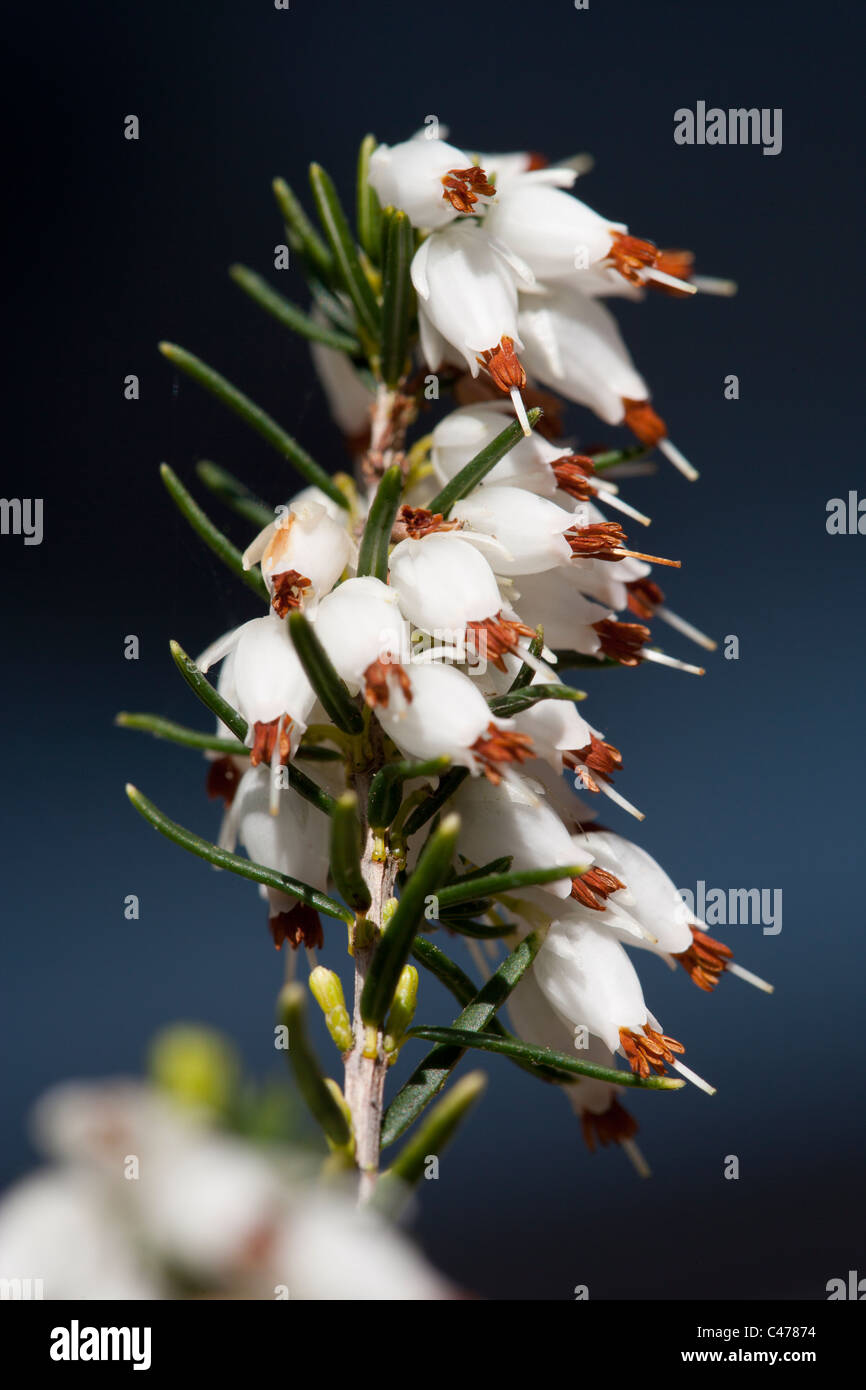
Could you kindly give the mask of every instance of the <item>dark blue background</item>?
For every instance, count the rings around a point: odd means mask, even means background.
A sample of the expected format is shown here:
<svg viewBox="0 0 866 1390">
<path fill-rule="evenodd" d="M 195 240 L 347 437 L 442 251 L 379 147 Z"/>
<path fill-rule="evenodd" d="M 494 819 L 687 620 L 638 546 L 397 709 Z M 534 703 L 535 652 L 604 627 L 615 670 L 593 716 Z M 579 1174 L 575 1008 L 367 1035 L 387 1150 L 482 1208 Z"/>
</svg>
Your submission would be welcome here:
<svg viewBox="0 0 866 1390">
<path fill-rule="evenodd" d="M 495 1297 L 568 1299 L 584 1283 L 593 1297 L 822 1298 L 827 1279 L 866 1266 L 862 1241 L 861 977 L 864 965 L 862 890 L 862 537 L 826 534 L 826 500 L 864 486 L 859 434 L 863 224 L 857 9 L 835 3 L 738 5 L 557 3 L 395 5 L 194 3 L 43 8 L 13 24 L 14 121 L 26 153 L 13 187 L 21 231 L 5 270 L 14 315 L 3 494 L 45 497 L 45 540 L 39 549 L 4 536 L 6 836 L 3 1180 L 29 1167 L 23 1117 L 32 1099 L 56 1078 L 138 1070 L 152 1031 L 179 1016 L 210 1022 L 237 1038 L 254 1073 L 273 1071 L 272 1002 L 280 972 L 252 886 L 213 873 L 151 833 L 124 801 L 128 777 L 182 822 L 215 834 L 198 756 L 111 728 L 117 708 L 158 709 L 190 723 L 200 715 L 167 656 L 170 635 L 193 652 L 255 607 L 183 527 L 157 480 L 162 458 L 189 480 L 196 457 L 216 458 L 275 501 L 292 489 L 275 454 L 185 382 L 177 392 L 154 343 L 167 336 L 202 354 L 267 406 L 330 468 L 343 462 L 302 345 L 258 314 L 224 274 L 235 258 L 267 273 L 281 232 L 268 183 L 279 172 L 302 190 L 309 158 L 328 166 L 349 199 L 356 146 L 367 129 L 396 142 L 435 113 L 466 148 L 543 148 L 553 159 L 589 149 L 598 160 L 580 195 L 664 245 L 695 246 L 701 269 L 739 280 L 737 299 L 623 306 L 622 323 L 673 437 L 703 471 L 693 487 L 666 465 L 626 494 L 655 515 L 651 548 L 685 562 L 668 586 L 671 604 L 713 633 L 740 637 L 740 660 L 711 659 L 704 681 L 653 668 L 586 674 L 587 713 L 626 753 L 621 788 L 650 814 L 640 836 L 681 885 L 782 888 L 785 925 L 776 938 L 744 925 L 727 932 L 744 962 L 777 983 L 769 1000 L 730 978 L 709 999 L 650 958 L 641 969 L 651 1006 L 720 1093 L 638 1097 L 634 1104 L 655 1179 L 638 1183 L 621 1154 L 588 1155 L 564 1099 L 494 1059 L 482 1107 L 424 1191 L 418 1230 L 433 1259 L 468 1285 Z M 674 145 L 673 112 L 700 99 L 709 105 L 783 107 L 783 153 Z M 441 1022 L 451 1006 L 425 986 L 418 1018 Z M 123 401 L 122 378 L 140 374 L 141 401 Z M 121 138 L 124 115 L 141 117 L 139 143 Z M 141 896 L 141 921 L 124 921 L 125 894 Z M 123 660 L 125 634 L 140 635 L 141 660 Z M 740 1156 L 740 1181 L 723 1180 L 725 1155 Z M 740 401 L 723 399 L 726 374 L 739 375 Z M 325 957 L 346 964 L 336 931 Z M 689 656 L 687 644 L 664 632 L 667 649 Z"/>
</svg>

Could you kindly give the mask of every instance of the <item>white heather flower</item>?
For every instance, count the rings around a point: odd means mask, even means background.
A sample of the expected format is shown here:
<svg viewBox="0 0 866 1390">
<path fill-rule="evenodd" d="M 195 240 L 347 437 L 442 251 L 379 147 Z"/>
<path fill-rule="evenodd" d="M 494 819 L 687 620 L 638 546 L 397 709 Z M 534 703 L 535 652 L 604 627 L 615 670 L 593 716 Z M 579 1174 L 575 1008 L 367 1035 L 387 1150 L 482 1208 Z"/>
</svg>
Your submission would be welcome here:
<svg viewBox="0 0 866 1390">
<path fill-rule="evenodd" d="M 509 393 L 525 434 L 531 434 L 520 392 L 526 381 L 525 374 L 514 349 L 521 346 L 518 330 L 518 307 L 513 268 L 502 249 L 489 239 L 482 228 L 472 221 L 435 233 L 424 241 L 414 256 L 411 269 L 412 281 L 419 297 L 419 323 L 422 351 L 432 371 L 448 358 L 448 348 L 457 353 L 475 378 L 483 365 L 499 389 Z M 524 283 L 531 284 L 531 275 L 523 268 Z"/>
<path fill-rule="evenodd" d="M 269 767 L 251 767 L 242 778 L 230 812 L 231 831 L 245 848 L 251 860 L 323 891 L 327 885 L 329 861 L 329 820 L 322 812 L 288 786 L 275 788 L 274 774 Z M 322 945 L 322 931 L 316 911 L 301 904 L 295 896 L 264 886 L 261 890 L 270 904 L 270 927 L 278 948 L 286 938 L 295 947 L 303 940 L 306 945 Z"/>
<path fill-rule="evenodd" d="M 523 761 L 532 756 L 530 739 L 513 732 L 512 721 L 494 718 L 485 699 L 473 681 L 452 665 L 415 663 L 403 668 L 405 679 L 394 691 L 387 704 L 377 706 L 377 716 L 387 734 L 405 754 L 423 761 L 446 755 L 457 765 L 466 767 L 475 775 L 483 773 L 494 782 L 505 776 L 504 764 Z"/>
<path fill-rule="evenodd" d="M 676 1059 L 685 1050 L 678 1041 L 662 1033 L 661 1026 L 647 1008 L 638 976 L 624 947 L 606 927 L 590 921 L 587 911 L 575 908 L 552 925 L 533 965 L 540 989 L 569 1029 L 584 1027 L 612 1051 L 622 1053 L 636 1073 L 647 1078 L 653 1071 L 661 1075 L 669 1065 L 710 1093 L 713 1089 Z"/>
<path fill-rule="evenodd" d="M 586 1045 L 575 1052 L 575 1036 L 551 1007 L 530 967 L 509 996 L 507 1008 L 515 1031 L 525 1042 L 577 1057 L 582 1061 L 612 1069 L 616 1066 L 613 1053 L 598 1038 L 590 1037 Z M 638 1129 L 637 1123 L 617 1098 L 623 1088 L 612 1083 L 589 1077 L 575 1077 L 574 1083 L 564 1083 L 561 1088 L 574 1112 L 580 1118 L 585 1143 L 592 1152 L 598 1144 L 620 1143 L 641 1176 L 648 1176 L 649 1170 L 632 1138 Z"/>
<path fill-rule="evenodd" d="M 369 181 L 383 207 L 390 205 L 405 211 L 414 226 L 425 229 L 442 228 L 459 214 L 475 212 L 478 203 L 487 203 L 496 190 L 488 182 L 484 169 L 473 165 L 471 157 L 460 149 L 439 139 L 414 138 L 395 146 L 379 145 L 370 158 Z"/>
<path fill-rule="evenodd" d="M 611 222 L 563 189 L 570 188 L 576 177 L 574 169 L 548 168 L 510 178 L 484 220 L 489 230 L 528 264 L 539 281 L 572 284 L 579 288 L 581 276 L 592 268 L 610 264 L 626 281 L 638 286 L 655 279 L 684 293 L 693 293 L 693 287 L 658 268 L 661 253 L 652 243 L 628 236 L 626 224 Z"/>
<path fill-rule="evenodd" d="M 565 868 L 592 864 L 593 855 L 586 850 L 584 841 L 571 834 L 545 799 L 539 787 L 528 779 L 515 774 L 506 781 L 494 786 L 481 780 L 463 783 L 453 802 L 462 817 L 459 851 L 479 866 L 504 855 L 512 858 L 511 870 L 517 872 L 561 866 Z M 565 899 L 574 891 L 571 876 L 539 886 L 542 892 Z"/>
<path fill-rule="evenodd" d="M 522 617 L 534 629 L 543 624 L 545 644 L 554 649 L 575 650 L 588 655 L 602 654 L 602 637 L 597 629 L 597 624 L 611 621 L 611 609 L 582 596 L 577 577 L 569 567 L 521 577 L 517 589 L 517 599 Z"/>
<path fill-rule="evenodd" d="M 539 573 L 570 563 L 573 553 L 565 534 L 576 525 L 576 517 L 552 501 L 517 487 L 478 487 L 468 496 L 454 504 L 451 515 L 462 522 L 473 532 L 478 532 L 496 539 L 500 544 L 489 551 L 490 566 L 497 573 L 507 576 Z"/>
<path fill-rule="evenodd" d="M 522 299 L 519 323 L 524 346 L 523 357 L 527 372 L 569 399 L 590 408 L 609 425 L 626 424 L 644 445 L 657 447 L 692 481 L 698 474 L 667 437 L 666 426 L 649 404 L 649 389 L 635 367 L 613 316 L 602 303 L 563 286 L 553 293 Z"/>
<path fill-rule="evenodd" d="M 292 609 L 311 608 L 333 587 L 352 557 L 354 547 L 343 520 L 338 520 L 318 501 L 305 499 L 293 502 L 289 509 L 264 528 L 245 551 L 243 561 L 245 570 L 260 561 L 262 574 L 271 596 L 273 609 L 282 618 Z"/>
<path fill-rule="evenodd" d="M 516 648 L 521 638 L 533 638 L 534 631 L 505 613 L 496 577 L 487 560 L 474 546 L 453 533 L 434 531 L 422 538 L 402 540 L 394 549 L 390 558 L 390 584 L 397 596 L 403 615 L 424 632 L 434 635 L 441 642 L 482 656 L 495 663 L 501 661 L 502 653 Z"/>
<path fill-rule="evenodd" d="M 41 1280 L 41 1296 L 49 1300 L 152 1300 L 170 1296 L 168 1284 L 154 1267 L 153 1255 L 131 1241 L 103 1180 L 94 1172 L 70 1167 L 40 1170 L 9 1188 L 0 1203 L 0 1280 Z"/>
<path fill-rule="evenodd" d="M 482 480 L 480 488 L 510 486 L 551 498 L 567 506 L 566 497 L 582 502 L 596 495 L 605 503 L 645 524 L 649 524 L 649 518 L 618 498 L 616 485 L 605 479 L 594 476 L 592 460 L 587 456 L 575 454 L 567 447 L 550 442 L 534 430 L 530 436 L 519 441 Z M 438 423 L 432 434 L 431 461 L 434 472 L 440 483 L 445 484 L 501 432 L 507 423 L 508 407 L 503 401 L 463 407 L 451 413 Z M 595 519 L 604 521 L 599 513 Z"/>
<path fill-rule="evenodd" d="M 263 617 L 253 619 L 219 639 L 199 659 L 198 664 L 203 673 L 230 652 L 234 653 L 233 673 L 237 708 L 249 724 L 247 740 L 254 766 L 263 760 L 286 763 L 295 753 L 316 699 L 284 624 L 275 613 L 270 612 Z"/>
<path fill-rule="evenodd" d="M 349 578 L 323 599 L 314 615 L 315 630 L 333 665 L 352 693 L 356 694 L 363 687 L 380 694 L 389 669 L 408 660 L 411 651 L 409 625 L 401 612 L 397 590 L 373 577 Z"/>
</svg>

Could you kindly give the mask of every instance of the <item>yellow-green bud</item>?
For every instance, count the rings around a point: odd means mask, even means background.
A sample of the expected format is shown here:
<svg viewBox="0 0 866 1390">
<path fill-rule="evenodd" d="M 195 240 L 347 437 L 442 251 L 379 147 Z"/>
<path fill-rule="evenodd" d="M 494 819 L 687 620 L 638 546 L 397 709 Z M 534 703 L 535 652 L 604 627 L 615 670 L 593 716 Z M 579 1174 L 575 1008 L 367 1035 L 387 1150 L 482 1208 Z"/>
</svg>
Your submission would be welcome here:
<svg viewBox="0 0 866 1390">
<path fill-rule="evenodd" d="M 418 971 L 414 966 L 408 964 L 403 967 L 395 992 L 394 999 L 385 1024 L 383 1045 L 386 1055 L 396 1053 L 413 1019 L 417 1003 Z"/>
<path fill-rule="evenodd" d="M 220 1113 L 226 1110 L 237 1085 L 240 1069 L 238 1057 L 229 1041 L 216 1031 L 195 1025 L 179 1024 L 163 1029 L 150 1045 L 149 1068 L 155 1083 L 182 1104 L 196 1107 L 203 1106 Z"/>
<path fill-rule="evenodd" d="M 347 1009 L 340 977 L 334 972 L 322 966 L 318 966 L 310 973 L 309 982 L 311 992 L 322 1010 L 329 1033 L 342 1054 L 349 1051 L 353 1043 L 353 1037 L 351 1023 Z"/>
</svg>

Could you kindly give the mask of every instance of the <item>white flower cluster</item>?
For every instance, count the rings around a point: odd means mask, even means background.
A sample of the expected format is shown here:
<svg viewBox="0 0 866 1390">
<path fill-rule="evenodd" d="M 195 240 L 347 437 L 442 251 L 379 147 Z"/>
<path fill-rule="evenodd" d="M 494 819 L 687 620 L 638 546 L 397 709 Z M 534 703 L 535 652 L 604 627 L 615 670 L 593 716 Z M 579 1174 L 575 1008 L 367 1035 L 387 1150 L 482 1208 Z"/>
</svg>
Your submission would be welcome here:
<svg viewBox="0 0 866 1390">
<path fill-rule="evenodd" d="M 588 407 L 609 425 L 627 424 L 643 444 L 658 446 L 689 479 L 698 474 L 668 438 L 665 425 L 649 404 L 650 389 L 634 365 L 614 319 L 601 300 L 614 295 L 640 296 L 648 284 L 685 296 L 695 292 L 688 253 L 664 251 L 629 234 L 625 224 L 608 220 L 568 192 L 578 176 L 574 167 L 532 168 L 531 156 L 471 155 L 424 132 L 394 147 L 380 145 L 371 159 L 370 180 L 381 201 L 405 210 L 416 229 L 432 232 L 420 244 L 412 265 L 412 279 L 419 298 L 419 325 L 423 354 L 433 372 L 446 364 L 467 367 L 475 378 L 484 367 L 497 387 L 510 393 L 525 432 L 529 433 L 521 393 L 528 375 L 572 401 Z"/>
<path fill-rule="evenodd" d="M 388 756 L 423 761 L 444 756 L 469 772 L 454 801 L 462 819 L 458 855 L 476 867 L 509 855 L 513 870 L 585 866 L 585 872 L 526 890 L 509 902 L 517 936 L 539 927 L 548 933 L 533 966 L 511 997 L 512 1016 L 524 1039 L 571 1053 L 579 1036 L 584 1058 L 610 1066 L 618 1052 L 642 1078 L 674 1068 L 709 1090 L 679 1059 L 682 1049 L 648 1009 L 627 946 L 645 949 L 683 967 L 707 991 L 732 965 L 730 952 L 689 915 L 669 877 L 646 853 L 618 835 L 593 828 L 593 815 L 571 788 L 603 793 L 639 819 L 641 815 L 611 784 L 622 756 L 568 699 L 542 699 L 506 719 L 491 709 L 521 673 L 531 689 L 556 682 L 556 649 L 635 666 L 643 659 L 699 671 L 651 648 L 645 619 L 656 614 L 708 648 L 714 644 L 666 608 L 649 563 L 671 564 L 629 549 L 621 527 L 601 510 L 602 505 L 646 523 L 586 456 L 530 430 L 524 409 L 525 372 L 593 410 L 608 424 L 628 423 L 645 443 L 659 443 L 688 474 L 690 468 L 671 447 L 602 297 L 655 282 L 684 294 L 692 287 L 665 267 L 665 256 L 567 194 L 574 171 L 528 169 L 529 156 L 472 158 L 452 145 L 421 137 L 374 153 L 369 177 L 381 200 L 403 209 L 426 235 L 415 255 L 411 274 L 419 299 L 421 347 L 430 368 L 453 363 L 510 394 L 527 433 L 445 517 L 430 506 L 444 487 L 509 424 L 509 402 L 495 399 L 459 407 L 435 425 L 425 466 L 415 469 L 394 526 L 386 582 L 357 572 L 357 542 L 377 486 L 344 510 L 315 488 L 306 488 L 248 548 L 245 565 L 259 564 L 271 598 L 271 610 L 221 639 L 199 659 L 203 671 L 223 659 L 219 690 L 248 722 L 252 766 L 213 767 L 213 784 L 230 801 L 222 843 L 240 841 L 254 860 L 322 890 L 328 886 L 328 819 L 288 786 L 277 792 L 279 767 L 294 760 L 307 731 L 328 721 L 286 630 L 288 613 L 302 611 L 351 695 L 362 696 L 384 733 Z M 634 1126 L 608 1082 L 584 1080 L 569 1089 L 590 1142 L 630 1141 Z M 361 434 L 371 398 L 346 357 L 319 345 L 314 356 L 343 430 Z M 290 897 L 268 889 L 274 939 L 312 946 L 322 941 L 317 916 Z"/>
</svg>

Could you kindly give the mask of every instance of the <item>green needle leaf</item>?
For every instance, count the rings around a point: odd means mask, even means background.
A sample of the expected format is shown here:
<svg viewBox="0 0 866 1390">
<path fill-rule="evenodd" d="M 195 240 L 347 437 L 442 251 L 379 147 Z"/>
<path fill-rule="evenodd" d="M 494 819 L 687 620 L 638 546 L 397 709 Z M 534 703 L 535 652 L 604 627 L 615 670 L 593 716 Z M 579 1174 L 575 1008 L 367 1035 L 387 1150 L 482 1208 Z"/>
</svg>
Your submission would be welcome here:
<svg viewBox="0 0 866 1390">
<path fill-rule="evenodd" d="M 369 169 L 370 159 L 378 143 L 373 134 L 367 134 L 360 147 L 357 171 L 357 225 L 360 244 L 374 264 L 380 264 L 382 250 L 382 212 L 378 197 L 369 182 Z"/>
<path fill-rule="evenodd" d="M 492 713 L 499 717 L 508 718 L 520 713 L 543 700 L 551 699 L 578 702 L 586 698 L 586 693 L 562 684 L 542 683 L 509 691 L 505 695 L 489 697 L 488 702 Z"/>
<path fill-rule="evenodd" d="M 149 733 L 159 739 L 195 749 L 212 751 L 231 756 L 249 756 L 249 749 L 236 739 L 228 739 L 194 730 L 154 714 L 120 712 L 115 717 L 114 723 L 118 726 Z"/>
<path fill-rule="evenodd" d="M 135 787 L 127 783 L 127 794 L 135 809 L 158 831 L 180 847 L 218 867 L 299 898 L 305 904 L 332 917 L 350 924 L 355 920 L 351 913 L 334 899 L 304 883 L 223 849 L 172 821 Z"/>
<path fill-rule="evenodd" d="M 382 1134 L 382 1147 L 400 1137 L 442 1088 L 469 1044 L 450 1037 L 434 1040 L 446 1044 L 433 1049 L 422 1061 L 392 1101 L 384 1118 Z M 489 1026 L 494 1016 L 531 964 L 542 943 L 541 934 L 532 933 L 513 950 L 483 986 L 464 1007 L 451 1028 L 437 1031 L 473 1038 Z M 407 1036 L 422 1036 L 417 1028 L 412 1028 Z"/>
<path fill-rule="evenodd" d="M 619 450 L 606 451 L 592 456 L 592 460 L 595 472 L 601 472 L 623 463 L 639 460 L 647 456 L 652 450 L 642 445 L 636 445 Z"/>
<path fill-rule="evenodd" d="M 446 1028 L 421 1026 L 410 1028 L 408 1035 L 435 1042 L 445 1047 L 470 1048 L 497 1053 L 533 1066 L 542 1066 L 563 1073 L 563 1079 L 573 1076 L 584 1076 L 622 1086 L 642 1089 L 679 1090 L 686 1084 L 683 1080 L 657 1076 L 642 1078 L 629 1071 L 603 1067 L 553 1050 L 532 1045 L 515 1038 L 504 1037 L 488 1032 L 477 1032 L 464 1028 Z"/>
<path fill-rule="evenodd" d="M 330 281 L 334 274 L 333 260 L 329 251 L 307 216 L 302 206 L 288 184 L 281 178 L 276 178 L 271 184 L 290 242 L 306 259 L 325 281 Z"/>
<path fill-rule="evenodd" d="M 457 905 L 477 898 L 490 897 L 509 892 L 513 888 L 546 883 L 579 876 L 585 872 L 589 865 L 574 865 L 487 875 L 447 886 L 440 889 L 437 895 L 440 913 Z"/>
<path fill-rule="evenodd" d="M 201 481 L 210 491 L 239 515 L 253 524 L 259 530 L 275 519 L 275 512 L 257 497 L 227 470 L 208 460 L 201 460 L 196 466 L 196 471 Z"/>
<path fill-rule="evenodd" d="M 171 640 L 169 645 L 172 657 L 185 680 L 196 695 L 217 718 L 231 730 L 242 743 L 246 739 L 248 731 L 247 721 L 220 695 L 197 665 L 176 641 Z"/>
<path fill-rule="evenodd" d="M 382 476 L 367 518 L 360 544 L 357 571 L 358 576 L 373 576 L 385 582 L 387 578 L 391 533 L 401 496 L 403 484 L 403 474 L 399 465 L 393 465 Z"/>
<path fill-rule="evenodd" d="M 327 1084 L 319 1063 L 307 1037 L 305 1022 L 306 994 L 302 984 L 296 983 L 284 986 L 278 998 L 278 1021 L 288 1029 L 289 1041 L 287 1059 L 294 1073 L 299 1089 L 311 1112 L 321 1125 L 329 1140 L 338 1147 L 347 1146 L 351 1139 L 351 1131 L 345 1115 Z"/>
<path fill-rule="evenodd" d="M 436 892 L 447 873 L 453 856 L 460 824 L 459 817 L 452 814 L 445 818 L 428 842 L 403 890 L 396 909 L 373 955 L 361 997 L 361 1016 L 366 1025 L 381 1026 L 390 1007 L 400 974 L 410 955 L 418 925 L 423 919 L 428 897 Z"/>
<path fill-rule="evenodd" d="M 170 641 L 170 650 L 175 663 L 189 686 L 206 707 L 233 732 L 242 743 L 247 737 L 248 725 L 243 716 L 230 705 L 209 682 L 204 674 L 176 641 Z M 334 799 L 291 762 L 286 769 L 288 782 L 292 787 L 326 815 L 331 815 L 335 804 Z M 244 747 L 243 752 L 248 753 L 248 748 Z"/>
<path fill-rule="evenodd" d="M 303 613 L 298 611 L 290 614 L 288 618 L 290 636 L 298 656 L 313 687 L 330 719 L 343 732 L 355 735 L 363 732 L 363 718 L 361 712 L 350 696 L 345 685 L 331 663 L 324 648 Z"/>
<path fill-rule="evenodd" d="M 410 268 L 415 249 L 413 229 L 405 212 L 389 208 L 384 214 L 383 294 L 382 323 L 382 377 L 389 388 L 395 388 L 405 374 L 408 357 L 409 326 L 415 298 L 410 276 Z"/>
<path fill-rule="evenodd" d="M 378 343 L 381 329 L 381 314 L 375 295 L 361 265 L 351 232 L 331 178 L 321 166 L 315 163 L 310 166 L 310 182 L 318 213 L 344 287 L 355 308 L 360 326 L 372 341 Z"/>
<path fill-rule="evenodd" d="M 226 379 L 198 358 L 177 345 L 164 342 L 159 345 L 161 352 L 170 362 L 213 395 L 258 433 L 283 457 L 292 464 L 308 483 L 317 487 L 343 508 L 348 508 L 348 501 L 330 475 L 325 472 L 296 441 L 263 410 Z"/>
<path fill-rule="evenodd" d="M 428 1157 L 441 1153 L 462 1121 L 480 1097 L 488 1083 L 484 1072 L 477 1070 L 462 1077 L 434 1107 L 425 1122 L 403 1148 L 377 1186 L 375 1204 L 388 1208 L 403 1188 L 415 1186 L 423 1176 Z"/>
<path fill-rule="evenodd" d="M 399 811 L 402 797 L 402 781 L 419 777 L 440 776 L 450 767 L 450 759 L 446 756 L 426 762 L 414 763 L 409 760 L 388 764 L 377 772 L 371 780 L 368 799 L 368 820 L 374 830 L 383 830 L 390 825 Z"/>
<path fill-rule="evenodd" d="M 371 896 L 361 870 L 361 828 L 357 812 L 357 795 L 352 791 L 347 791 L 335 801 L 331 821 L 330 854 L 330 867 L 334 882 L 340 894 L 356 914 L 366 912 L 370 906 Z"/>
<path fill-rule="evenodd" d="M 535 671 L 527 662 L 523 662 L 516 676 L 509 689 L 509 693 L 519 690 L 531 684 Z M 529 653 L 536 658 L 540 657 L 544 646 L 543 627 L 539 626 L 536 630 L 536 634 L 529 644 Z"/>
<path fill-rule="evenodd" d="M 267 603 L 269 599 L 268 591 L 259 571 L 251 569 L 244 570 L 241 553 L 211 521 L 185 488 L 168 464 L 162 463 L 160 467 L 161 478 L 177 507 L 196 533 L 227 566 L 230 570 Z"/>
<path fill-rule="evenodd" d="M 361 346 L 357 339 L 321 325 L 274 289 L 259 275 L 243 265 L 235 264 L 229 270 L 230 277 L 262 308 L 283 325 L 309 340 L 316 341 L 334 349 L 355 356 L 361 354 Z"/>
<path fill-rule="evenodd" d="M 440 781 L 438 786 L 421 804 L 417 806 L 407 818 L 402 833 L 407 840 L 425 825 L 436 814 L 455 792 L 469 774 L 468 769 L 461 767 L 450 770 Z"/>
<path fill-rule="evenodd" d="M 429 510 L 447 517 L 452 507 L 456 502 L 469 495 L 498 462 L 524 437 L 520 422 L 514 420 L 458 472 L 427 505 Z M 528 413 L 529 424 L 534 427 L 543 413 L 540 407 L 533 407 Z"/>
</svg>

